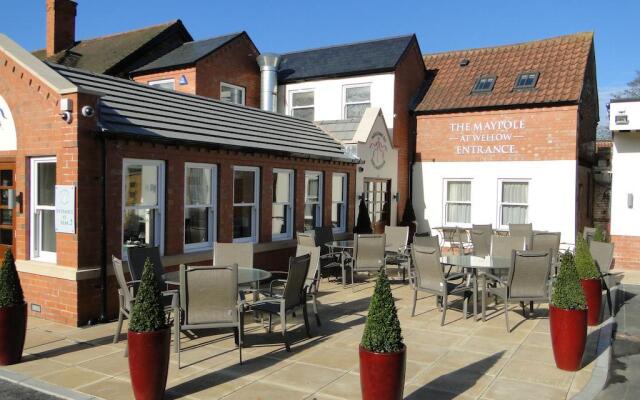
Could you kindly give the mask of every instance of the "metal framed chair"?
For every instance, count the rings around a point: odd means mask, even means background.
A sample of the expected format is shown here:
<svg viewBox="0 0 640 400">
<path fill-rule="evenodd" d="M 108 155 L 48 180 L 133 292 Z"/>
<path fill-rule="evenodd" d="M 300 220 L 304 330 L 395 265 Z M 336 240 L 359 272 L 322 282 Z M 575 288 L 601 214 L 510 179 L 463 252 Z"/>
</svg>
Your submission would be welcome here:
<svg viewBox="0 0 640 400">
<path fill-rule="evenodd" d="M 335 241 L 332 227 L 315 227 L 313 233 L 315 240 L 314 247 L 318 245 L 321 249 L 321 257 L 320 261 L 321 275 L 327 278 L 332 275 L 337 279 L 342 273 L 342 264 L 341 262 L 342 258 L 345 254 L 340 251 L 333 251 L 333 249 L 328 247 L 326 244 Z"/>
<path fill-rule="evenodd" d="M 490 254 L 491 246 L 491 239 L 493 232 L 492 225 L 473 225 L 469 233 L 472 245 L 472 254 L 476 256 L 486 256 Z"/>
<path fill-rule="evenodd" d="M 406 277 L 406 271 L 408 267 L 409 259 L 408 252 L 409 226 L 385 226 L 385 261 L 386 265 L 396 265 L 402 270 L 403 280 L 404 281 Z"/>
<path fill-rule="evenodd" d="M 549 250 L 545 251 L 520 251 L 512 250 L 511 264 L 507 278 L 496 276 L 489 273 L 484 273 L 490 278 L 497 283 L 496 287 L 489 287 L 484 279 L 484 292 L 502 299 L 504 303 L 504 312 L 507 331 L 511 332 L 508 317 L 508 304 L 515 302 L 519 302 L 523 309 L 523 316 L 528 317 L 526 310 L 525 302 L 529 302 L 531 311 L 533 313 L 533 302 L 549 302 L 549 281 L 551 266 L 551 254 Z M 487 311 L 483 308 L 482 312 L 484 321 Z"/>
<path fill-rule="evenodd" d="M 122 261 L 114 256 L 112 256 L 112 263 L 118 286 L 118 320 L 114 336 L 113 343 L 118 343 L 122 328 L 124 318 L 129 319 L 132 311 L 135 300 L 135 293 L 141 280 L 133 280 L 127 281 Z M 162 292 L 164 308 L 165 313 L 173 313 L 174 335 L 174 350 L 178 352 L 179 340 L 180 336 L 179 331 L 180 315 L 178 294 L 178 290 L 166 290 Z M 128 346 L 125 350 L 124 356 L 128 355 Z"/>
<path fill-rule="evenodd" d="M 240 267 L 247 268 L 254 268 L 254 247 L 253 243 L 228 243 L 214 242 L 213 259 L 213 265 L 231 265 L 236 264 Z M 249 286 L 241 286 L 241 290 L 245 292 L 250 292 L 259 291 L 259 282 L 256 282 L 255 287 Z"/>
<path fill-rule="evenodd" d="M 271 332 L 272 322 L 272 317 L 274 314 L 279 315 L 284 343 L 287 351 L 291 351 L 287 336 L 286 320 L 287 312 L 294 311 L 295 308 L 301 307 L 303 312 L 305 327 L 307 335 L 311 337 L 307 308 L 307 295 L 305 292 L 305 283 L 307 279 L 311 256 L 308 254 L 297 257 L 291 257 L 289 261 L 289 268 L 286 281 L 282 291 L 282 295 L 278 296 L 273 292 L 273 296 L 260 300 L 249 306 L 249 310 L 265 312 L 269 314 L 269 318 L 268 331 Z"/>
<path fill-rule="evenodd" d="M 379 271 L 381 267 L 386 266 L 385 261 L 385 234 L 359 234 L 355 235 L 354 252 L 353 257 L 349 259 L 351 266 L 351 274 L 352 290 L 355 290 L 355 286 L 354 275 L 359 272 L 365 272 L 369 273 Z"/>
<path fill-rule="evenodd" d="M 297 242 L 299 246 L 316 247 L 316 241 L 315 237 L 313 233 L 308 233 L 298 232 L 297 235 Z"/>
<path fill-rule="evenodd" d="M 532 223 L 527 224 L 509 224 L 509 232 L 510 236 L 515 237 L 524 237 L 526 241 L 526 249 L 532 249 L 532 242 L 533 234 Z"/>
<path fill-rule="evenodd" d="M 166 288 L 166 283 L 162 277 L 165 272 L 160 254 L 159 247 L 155 246 L 156 247 L 131 247 L 127 248 L 127 257 L 129 269 L 132 279 L 137 281 L 141 280 L 145 262 L 147 258 L 154 264 L 154 274 L 160 287 L 164 289 Z"/>
<path fill-rule="evenodd" d="M 523 236 L 508 236 L 492 235 L 491 242 L 490 255 L 494 257 L 505 258 L 511 258 L 513 250 L 517 250 L 521 251 L 526 250 L 526 238 Z"/>
<path fill-rule="evenodd" d="M 244 326 L 244 320 L 243 315 L 245 304 L 239 293 L 238 282 L 238 264 L 227 266 L 190 266 L 180 265 L 180 310 L 182 314 L 182 321 L 179 326 L 181 331 L 192 331 L 202 329 L 227 328 L 233 328 L 235 339 L 239 352 L 240 364 L 242 364 L 242 353 Z M 180 343 L 178 339 L 178 363 L 180 368 Z"/>
<path fill-rule="evenodd" d="M 614 243 L 600 242 L 592 240 L 589 244 L 590 252 L 599 270 L 603 288 L 606 292 L 609 314 L 612 315 L 612 303 L 609 285 L 606 279 L 611 275 L 610 271 L 613 266 L 614 256 Z"/>
<path fill-rule="evenodd" d="M 411 286 L 414 291 L 411 317 L 415 316 L 415 311 L 418 291 L 429 293 L 436 295 L 436 305 L 440 305 L 438 296 L 442 298 L 442 308 L 441 327 L 446 319 L 446 313 L 448 306 L 448 297 L 451 295 L 463 296 L 463 308 L 464 318 L 467 319 L 468 300 L 473 294 L 473 290 L 464 279 L 466 275 L 461 273 L 445 276 L 444 270 L 440 260 L 440 252 L 439 247 L 430 247 L 413 245 L 412 250 L 412 261 L 415 274 L 412 278 Z M 451 281 L 462 278 L 462 282 L 456 283 Z"/>
<path fill-rule="evenodd" d="M 533 235 L 532 246 L 531 250 L 543 251 L 551 249 L 554 256 L 559 253 L 561 238 L 561 232 L 535 232 Z"/>
<path fill-rule="evenodd" d="M 429 231 L 424 233 L 416 233 L 414 236 L 412 246 L 434 247 L 438 247 L 440 250 L 440 239 L 438 235 L 433 235 L 433 237 Z"/>
</svg>

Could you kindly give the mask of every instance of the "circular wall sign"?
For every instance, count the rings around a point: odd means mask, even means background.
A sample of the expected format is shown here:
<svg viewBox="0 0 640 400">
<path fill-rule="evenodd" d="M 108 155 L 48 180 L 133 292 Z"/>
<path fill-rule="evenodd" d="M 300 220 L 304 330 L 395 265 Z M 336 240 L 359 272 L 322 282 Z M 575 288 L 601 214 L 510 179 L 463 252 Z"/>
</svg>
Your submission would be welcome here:
<svg viewBox="0 0 640 400">
<path fill-rule="evenodd" d="M 380 132 L 375 132 L 372 136 L 370 142 L 369 147 L 372 151 L 371 160 L 372 165 L 377 169 L 381 169 L 385 165 L 386 161 L 385 157 L 388 150 L 388 144 L 385 135 Z"/>
<path fill-rule="evenodd" d="M 17 141 L 15 125 L 11 112 L 7 103 L 4 98 L 0 95 L 0 151 L 13 151 L 17 149 Z"/>
</svg>

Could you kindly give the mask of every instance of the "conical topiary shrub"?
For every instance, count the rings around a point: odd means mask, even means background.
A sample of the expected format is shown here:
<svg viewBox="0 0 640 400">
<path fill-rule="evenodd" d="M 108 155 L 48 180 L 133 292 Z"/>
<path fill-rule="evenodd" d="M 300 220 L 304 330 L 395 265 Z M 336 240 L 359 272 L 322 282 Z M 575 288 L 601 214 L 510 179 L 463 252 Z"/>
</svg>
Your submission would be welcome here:
<svg viewBox="0 0 640 400">
<path fill-rule="evenodd" d="M 590 252 L 588 243 L 582 236 L 578 236 L 576 244 L 575 265 L 580 279 L 597 279 L 600 275 L 593 258 Z"/>
<path fill-rule="evenodd" d="M 571 252 L 567 251 L 561 255 L 561 263 L 558 275 L 553 283 L 551 303 L 554 307 L 566 310 L 586 310 L 586 300 L 580 284 L 580 279 L 576 267 L 574 255 Z"/>
<path fill-rule="evenodd" d="M 354 228 L 354 233 L 359 234 L 370 234 L 373 232 L 372 225 L 367 207 L 363 197 L 360 199 L 359 208 L 357 222 Z"/>
<path fill-rule="evenodd" d="M 587 240 L 579 236 L 576 243 L 576 248 L 575 261 L 576 267 L 582 288 L 586 298 L 588 311 L 588 325 L 594 326 L 599 324 L 602 304 L 602 282 L 600 278 L 600 273 L 591 254 Z"/>
<path fill-rule="evenodd" d="M 166 317 L 162 303 L 162 295 L 154 275 L 154 267 L 148 257 L 145 263 L 139 290 L 135 293 L 134 303 L 129 325 L 128 340 L 130 376 L 135 399 L 161 400 L 164 396 L 168 372 L 169 358 L 169 347 L 171 335 L 167 325 Z"/>
<path fill-rule="evenodd" d="M 403 398 L 403 393 L 406 362 L 406 348 L 403 342 L 400 324 L 389 281 L 383 266 L 379 272 L 370 304 L 366 323 L 359 351 L 361 388 L 363 400 L 398 400 Z"/>
<path fill-rule="evenodd" d="M 27 304 L 25 303 L 24 296 L 19 277 L 12 252 L 9 248 L 5 253 L 0 272 L 0 365 L 8 365 L 17 363 L 21 360 L 26 332 L 27 318 Z"/>
<path fill-rule="evenodd" d="M 16 305 L 20 305 L 24 303 L 24 297 L 13 255 L 10 249 L 7 249 L 4 256 L 2 267 L 0 270 L 0 308 Z"/>
</svg>

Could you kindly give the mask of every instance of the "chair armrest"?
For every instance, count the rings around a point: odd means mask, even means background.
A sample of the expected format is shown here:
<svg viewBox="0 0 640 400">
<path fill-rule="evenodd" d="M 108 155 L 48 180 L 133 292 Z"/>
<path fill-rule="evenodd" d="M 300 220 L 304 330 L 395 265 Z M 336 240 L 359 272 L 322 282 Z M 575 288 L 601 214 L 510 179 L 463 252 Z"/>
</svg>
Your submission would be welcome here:
<svg viewBox="0 0 640 400">
<path fill-rule="evenodd" d="M 492 274 L 488 272 L 483 272 L 482 275 L 499 283 L 504 284 L 504 279 Z"/>
<path fill-rule="evenodd" d="M 163 296 L 172 296 L 172 302 L 171 306 L 174 308 L 178 307 L 179 298 L 178 300 L 179 291 L 177 290 L 166 290 L 161 292 L 162 297 Z"/>
<path fill-rule="evenodd" d="M 273 290 L 274 283 L 278 285 L 282 285 L 286 284 L 287 281 L 283 279 L 275 279 L 271 281 L 269 285 L 269 293 L 272 293 L 272 288 Z"/>
<path fill-rule="evenodd" d="M 447 281 L 462 278 L 464 278 L 468 275 L 465 273 L 455 273 L 447 276 L 445 278 Z"/>
</svg>

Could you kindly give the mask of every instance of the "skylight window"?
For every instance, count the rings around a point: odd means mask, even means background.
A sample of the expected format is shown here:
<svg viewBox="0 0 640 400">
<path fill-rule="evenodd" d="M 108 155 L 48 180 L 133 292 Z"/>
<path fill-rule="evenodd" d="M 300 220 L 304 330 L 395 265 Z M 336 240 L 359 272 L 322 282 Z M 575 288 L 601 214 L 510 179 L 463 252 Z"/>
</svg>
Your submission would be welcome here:
<svg viewBox="0 0 640 400">
<path fill-rule="evenodd" d="M 480 77 L 476 82 L 473 88 L 472 92 L 475 93 L 480 93 L 491 92 L 494 86 L 496 80 L 496 76 L 486 76 L 484 77 Z"/>
<path fill-rule="evenodd" d="M 515 89 L 519 89 L 534 88 L 536 85 L 538 79 L 539 73 L 535 72 L 531 73 L 522 73 L 518 75 L 515 86 Z"/>
</svg>

